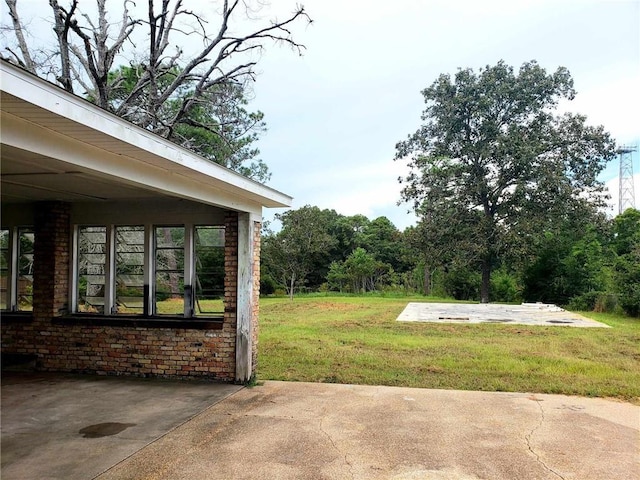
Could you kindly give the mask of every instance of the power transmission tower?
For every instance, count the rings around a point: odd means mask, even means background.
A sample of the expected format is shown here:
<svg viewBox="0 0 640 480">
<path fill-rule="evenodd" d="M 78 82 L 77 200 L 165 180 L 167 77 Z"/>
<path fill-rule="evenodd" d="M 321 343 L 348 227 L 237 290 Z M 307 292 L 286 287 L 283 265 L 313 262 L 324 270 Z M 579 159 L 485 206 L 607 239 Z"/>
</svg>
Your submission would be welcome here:
<svg viewBox="0 0 640 480">
<path fill-rule="evenodd" d="M 633 172 L 632 153 L 636 151 L 636 146 L 621 146 L 617 151 L 620 157 L 619 190 L 619 214 L 622 214 L 627 208 L 635 208 L 635 198 Z"/>
</svg>

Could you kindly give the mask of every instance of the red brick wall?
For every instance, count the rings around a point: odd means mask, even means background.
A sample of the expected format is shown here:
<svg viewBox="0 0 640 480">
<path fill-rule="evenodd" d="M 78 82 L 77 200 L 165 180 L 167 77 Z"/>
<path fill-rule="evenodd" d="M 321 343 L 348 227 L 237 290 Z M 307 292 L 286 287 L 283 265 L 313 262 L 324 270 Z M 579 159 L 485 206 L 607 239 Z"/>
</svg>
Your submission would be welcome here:
<svg viewBox="0 0 640 480">
<path fill-rule="evenodd" d="M 2 321 L 2 353 L 35 354 L 39 370 L 125 375 L 193 378 L 198 377 L 230 382 L 235 379 L 236 321 L 238 255 L 238 214 L 230 211 L 226 216 L 225 277 L 225 310 L 222 328 L 217 330 L 202 330 L 182 328 L 151 328 L 128 326 L 94 326 L 78 324 L 69 325 L 52 322 L 52 318 L 63 315 L 67 310 L 70 260 L 71 256 L 69 208 L 67 204 L 42 204 L 36 221 L 34 313 L 32 323 Z"/>
<path fill-rule="evenodd" d="M 71 249 L 70 244 L 71 233 L 70 226 L 70 204 L 61 202 L 44 202 L 37 204 L 35 211 L 34 238 L 34 273 L 33 314 L 35 319 L 49 319 L 53 316 L 58 316 L 68 312 L 69 267 Z"/>
<path fill-rule="evenodd" d="M 105 374 L 170 377 L 202 377 L 225 381 L 233 381 L 235 371 L 229 360 L 235 358 L 235 332 L 231 333 L 224 329 L 220 331 L 165 328 L 151 328 L 50 325 L 44 333 L 48 338 L 38 340 L 37 351 L 39 360 L 38 367 L 43 370 L 81 372 Z"/>
</svg>

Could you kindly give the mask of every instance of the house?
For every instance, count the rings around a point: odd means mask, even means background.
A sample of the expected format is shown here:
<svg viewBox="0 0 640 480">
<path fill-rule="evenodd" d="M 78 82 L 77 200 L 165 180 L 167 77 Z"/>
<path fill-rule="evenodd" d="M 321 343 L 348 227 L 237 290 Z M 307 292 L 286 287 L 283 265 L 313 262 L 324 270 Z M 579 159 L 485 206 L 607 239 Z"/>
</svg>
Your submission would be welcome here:
<svg viewBox="0 0 640 480">
<path fill-rule="evenodd" d="M 1 165 L 0 293 L 2 349 L 3 358 L 31 359 L 38 370 L 102 374 L 213 379 L 228 382 L 245 382 L 255 373 L 258 319 L 260 231 L 263 207 L 287 207 L 292 203 L 289 196 L 244 177 L 130 123 L 3 60 L 0 64 L 1 100 Z"/>
</svg>

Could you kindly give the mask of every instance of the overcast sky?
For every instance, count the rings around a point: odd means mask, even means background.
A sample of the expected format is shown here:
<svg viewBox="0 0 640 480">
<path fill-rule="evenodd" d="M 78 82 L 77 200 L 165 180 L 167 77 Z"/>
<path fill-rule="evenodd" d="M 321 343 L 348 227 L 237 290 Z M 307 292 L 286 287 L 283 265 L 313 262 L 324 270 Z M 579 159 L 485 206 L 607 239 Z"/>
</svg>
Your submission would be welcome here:
<svg viewBox="0 0 640 480">
<path fill-rule="evenodd" d="M 619 144 L 640 144 L 640 0 L 522 0 L 500 1 L 454 0 L 440 1 L 308 0 L 303 2 L 314 24 L 294 29 L 295 37 L 308 47 L 302 58 L 285 48 L 269 48 L 260 62 L 253 106 L 264 112 L 268 130 L 260 142 L 261 156 L 273 172 L 270 186 L 294 196 L 293 209 L 309 204 L 332 209 L 346 215 L 363 214 L 372 219 L 384 214 L 401 230 L 416 221 L 407 211 L 408 205 L 397 206 L 400 188 L 396 178 L 405 171 L 403 164 L 393 161 L 396 143 L 418 128 L 424 105 L 420 91 L 431 84 L 441 72 L 454 74 L 459 68 L 492 66 L 502 59 L 516 68 L 533 58 L 550 72 L 563 65 L 572 73 L 578 95 L 566 108 L 587 115 L 589 124 L 603 124 Z M 612 195 L 617 197 L 618 160 L 611 163 L 601 178 L 613 184 Z M 640 152 L 633 154 L 637 204 L 640 200 Z M 295 4 L 287 0 L 274 0 L 271 12 L 288 12 Z M 266 211 L 267 219 L 276 212 Z"/>
<path fill-rule="evenodd" d="M 293 30 L 294 38 L 308 47 L 302 58 L 286 47 L 268 46 L 260 61 L 251 109 L 263 110 L 268 129 L 259 142 L 261 157 L 272 171 L 270 186 L 294 197 L 293 208 L 309 205 L 333 209 L 344 215 L 363 214 L 371 219 L 386 215 L 400 230 L 416 222 L 407 205 L 398 206 L 400 187 L 397 178 L 407 172 L 404 164 L 393 161 L 396 143 L 418 129 L 424 104 L 420 91 L 432 84 L 441 73 L 455 74 L 459 68 L 492 66 L 502 59 L 516 68 L 530 60 L 536 60 L 551 73 L 561 66 L 567 67 L 573 76 L 578 97 L 564 108 L 587 115 L 589 124 L 603 124 L 619 144 L 640 145 L 640 0 L 300 0 L 313 20 L 312 26 L 300 22 Z M 50 9 L 46 0 L 19 0 L 24 19 L 28 19 L 31 40 L 46 35 L 50 40 Z M 264 18 L 283 17 L 294 10 L 296 0 L 273 0 L 258 14 Z M 618 198 L 618 160 L 611 162 L 601 178 L 610 185 L 614 204 Z M 640 203 L 640 152 L 634 154 L 636 206 Z M 188 0 L 184 3 L 205 13 L 211 11 L 211 0 Z M 93 1 L 81 0 L 81 8 L 92 9 Z M 0 13 L 6 23 L 5 1 L 0 2 Z M 264 210 L 266 219 L 283 210 Z M 120 7 L 122 1 L 110 0 L 107 5 Z M 145 2 L 138 2 L 138 8 L 145 8 Z M 109 10 L 117 19 L 120 13 Z"/>
</svg>

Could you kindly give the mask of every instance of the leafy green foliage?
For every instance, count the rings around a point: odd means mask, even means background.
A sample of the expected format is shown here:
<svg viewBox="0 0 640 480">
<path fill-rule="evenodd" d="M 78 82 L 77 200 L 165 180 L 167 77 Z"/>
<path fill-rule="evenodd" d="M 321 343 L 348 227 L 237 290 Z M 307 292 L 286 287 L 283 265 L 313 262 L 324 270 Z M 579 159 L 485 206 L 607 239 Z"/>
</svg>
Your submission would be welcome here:
<svg viewBox="0 0 640 480">
<path fill-rule="evenodd" d="M 415 133 L 397 144 L 396 160 L 408 161 L 411 171 L 403 181 L 402 199 L 413 203 L 434 238 L 430 243 L 466 252 L 467 265 L 478 265 L 482 275 L 480 300 L 489 301 L 490 272 L 507 253 L 527 248 L 531 237 L 571 210 L 602 205 L 603 186 L 596 177 L 614 155 L 614 143 L 602 127 L 588 127 L 584 116 L 569 114 L 557 116 L 553 113 L 561 99 L 573 99 L 575 94 L 570 73 L 563 67 L 550 75 L 534 61 L 523 64 L 518 73 L 501 61 L 476 73 L 470 69 L 460 70 L 453 79 L 448 75 L 442 75 L 429 87 L 422 92 L 426 105 L 422 118 L 424 123 Z M 464 235 L 450 234 L 462 231 Z"/>
<path fill-rule="evenodd" d="M 258 158 L 259 150 L 252 145 L 266 129 L 263 112 L 249 112 L 246 108 L 248 104 L 247 93 L 242 85 L 232 81 L 220 82 L 198 96 L 198 100 L 187 101 L 195 96 L 194 91 L 197 87 L 197 78 L 185 79 L 175 94 L 166 100 L 151 116 L 138 105 L 153 103 L 152 97 L 157 94 L 149 83 L 142 87 L 136 87 L 147 71 L 140 65 L 134 66 L 122 66 L 109 74 L 110 109 L 114 110 L 121 109 L 121 115 L 126 119 L 152 131 L 164 132 L 166 138 L 214 162 L 229 168 L 248 177 L 264 183 L 270 178 L 267 166 Z M 179 67 L 165 68 L 155 81 L 155 88 L 166 89 L 183 72 Z M 123 106 L 123 102 L 132 94 L 134 88 L 138 88 L 137 97 L 141 103 L 135 105 Z M 179 121 L 173 122 L 186 102 L 190 105 L 187 111 L 181 115 Z M 171 124 L 174 126 L 167 130 L 166 126 Z"/>
<path fill-rule="evenodd" d="M 300 256 L 287 245 L 301 246 L 311 241 L 304 268 L 297 271 L 293 289 L 297 292 L 332 291 L 348 294 L 379 292 L 407 295 L 422 292 L 428 295 L 475 301 L 479 296 L 482 278 L 477 268 L 480 263 L 478 251 L 468 233 L 473 230 L 474 212 L 450 208 L 425 217 L 415 226 L 401 232 L 385 217 L 370 220 L 362 215 L 344 216 L 333 211 L 306 206 L 282 215 L 283 230 L 277 234 L 267 228 L 263 233 L 264 243 L 261 268 L 263 294 L 271 294 L 286 290 L 291 294 L 291 273 L 284 275 L 284 269 Z M 630 315 L 637 311 L 637 273 L 640 269 L 634 248 L 638 241 L 640 215 L 632 209 L 612 221 L 588 205 L 576 205 L 561 216 L 547 218 L 543 230 L 529 233 L 527 248 L 507 249 L 490 276 L 491 297 L 494 301 L 516 303 L 526 300 L 554 303 L 576 310 L 616 312 L 622 305 Z M 456 223 L 456 215 L 469 215 L 462 224 Z M 313 246 L 315 240 L 319 240 L 320 247 Z M 466 247 L 460 251 L 452 246 Z"/>
<path fill-rule="evenodd" d="M 523 270 L 524 298 L 528 301 L 539 301 L 567 305 L 571 299 L 588 292 L 603 292 L 610 286 L 610 252 L 608 244 L 607 232 L 599 232 L 591 222 L 577 225 L 566 222 L 561 229 L 555 232 L 548 231 L 538 238 L 533 259 Z"/>
<path fill-rule="evenodd" d="M 304 286 L 313 267 L 320 259 L 326 257 L 326 252 L 335 244 L 335 239 L 328 234 L 328 226 L 326 218 L 318 207 L 305 206 L 297 210 L 292 210 L 275 216 L 282 224 L 282 230 L 276 234 L 268 235 L 263 241 L 263 261 L 268 271 L 284 285 L 292 299 L 295 290 Z"/>
<path fill-rule="evenodd" d="M 517 303 L 522 300 L 522 288 L 516 275 L 507 271 L 505 267 L 492 272 L 491 283 L 491 296 L 495 302 Z"/>
<path fill-rule="evenodd" d="M 477 298 L 479 293 L 481 280 L 480 275 L 475 271 L 470 270 L 462 266 L 457 266 L 446 271 L 443 277 L 443 286 L 447 295 L 457 300 L 473 300 Z"/>
<path fill-rule="evenodd" d="M 380 290 L 388 287 L 395 288 L 401 273 L 410 271 L 415 266 L 404 236 L 386 217 L 380 217 L 371 221 L 363 215 L 343 216 L 332 210 L 321 210 L 316 207 L 305 206 L 297 210 L 292 210 L 276 217 L 282 222 L 282 230 L 277 233 L 268 231 L 264 232 L 264 247 L 262 253 L 263 273 L 278 281 L 283 288 L 287 285 L 287 290 L 291 291 L 291 273 L 283 276 L 283 262 L 292 261 L 291 256 L 278 252 L 275 248 L 284 248 L 283 239 L 288 236 L 293 244 L 306 245 L 310 235 L 319 240 L 323 247 L 307 257 L 305 270 L 300 269 L 296 275 L 297 279 L 295 288 L 314 291 L 322 288 L 350 292 Z"/>
<path fill-rule="evenodd" d="M 640 317 L 640 211 L 633 209 L 627 209 L 624 213 L 616 217 L 614 225 L 615 233 L 614 248 L 617 254 L 614 267 L 614 274 L 615 288 L 619 296 L 620 305 L 628 315 Z"/>
</svg>

